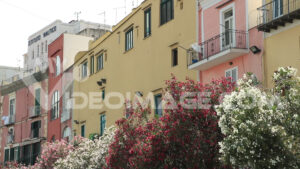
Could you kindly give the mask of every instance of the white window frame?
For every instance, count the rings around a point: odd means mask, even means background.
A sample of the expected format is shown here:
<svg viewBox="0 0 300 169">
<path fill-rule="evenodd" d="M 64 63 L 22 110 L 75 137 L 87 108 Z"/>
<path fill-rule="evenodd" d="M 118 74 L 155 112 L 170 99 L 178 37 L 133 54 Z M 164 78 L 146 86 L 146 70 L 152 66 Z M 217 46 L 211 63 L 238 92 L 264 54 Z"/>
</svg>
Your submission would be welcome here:
<svg viewBox="0 0 300 169">
<path fill-rule="evenodd" d="M 55 71 L 57 77 L 61 72 L 61 61 L 60 56 L 56 56 L 56 71 L 55 69 L 56 73 Z"/>
<path fill-rule="evenodd" d="M 14 103 L 13 108 L 14 106 L 13 110 L 14 110 L 12 115 L 15 115 L 16 113 L 16 99 L 17 98 L 13 97 L 9 99 L 9 117 L 11 114 L 11 101 L 14 100 Z"/>
<path fill-rule="evenodd" d="M 84 61 L 81 65 L 81 75 L 82 79 L 86 78 L 88 75 L 88 61 Z M 87 70 L 84 72 L 84 65 L 86 65 L 85 69 Z"/>
<path fill-rule="evenodd" d="M 50 118 L 51 120 L 55 120 L 55 119 L 59 118 L 60 114 L 60 95 L 58 90 L 57 90 L 53 92 L 52 97 L 51 107 L 51 111 L 50 114 L 51 112 Z M 55 109 L 55 118 L 52 118 L 53 109 Z"/>
<path fill-rule="evenodd" d="M 223 25 L 224 19 L 224 14 L 230 10 L 232 10 L 233 16 L 233 28 L 231 29 L 236 30 L 236 24 L 235 9 L 235 4 L 233 1 L 233 3 L 222 8 L 219 13 L 220 25 L 220 36 L 223 32 L 224 28 L 225 25 Z M 234 47 L 236 42 L 235 35 L 236 34 L 233 34 L 233 45 Z M 222 51 L 222 45 L 223 47 L 222 42 L 223 44 L 222 39 L 222 38 L 220 38 L 220 47 Z"/>
<path fill-rule="evenodd" d="M 233 82 L 237 82 L 238 78 L 239 80 L 238 76 L 239 72 L 238 74 L 238 66 L 225 70 L 225 75 L 224 75 L 226 78 L 226 73 L 229 72 L 231 73 L 231 76 L 230 77 L 232 78 L 232 70 L 236 70 L 236 79 L 237 77 L 236 81 L 231 81 Z M 233 80 L 234 79 L 232 79 L 232 80 Z"/>
</svg>

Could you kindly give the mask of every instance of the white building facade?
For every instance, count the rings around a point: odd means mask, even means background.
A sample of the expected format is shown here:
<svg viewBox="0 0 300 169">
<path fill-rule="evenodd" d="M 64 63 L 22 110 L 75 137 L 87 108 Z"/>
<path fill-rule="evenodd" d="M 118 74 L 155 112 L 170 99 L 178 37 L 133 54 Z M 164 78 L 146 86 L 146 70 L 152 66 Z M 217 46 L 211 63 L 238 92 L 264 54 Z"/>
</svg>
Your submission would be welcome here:
<svg viewBox="0 0 300 169">
<path fill-rule="evenodd" d="M 62 33 L 75 34 L 91 37 L 97 39 L 101 36 L 105 34 L 106 32 L 111 31 L 111 26 L 107 25 L 89 22 L 81 20 L 79 21 L 72 21 L 68 23 L 64 23 L 59 20 L 57 20 L 32 35 L 28 39 L 28 50 L 26 54 L 24 54 L 24 70 L 26 74 L 31 74 L 35 72 L 41 71 L 45 71 L 48 67 L 48 45 L 58 38 Z"/>
</svg>

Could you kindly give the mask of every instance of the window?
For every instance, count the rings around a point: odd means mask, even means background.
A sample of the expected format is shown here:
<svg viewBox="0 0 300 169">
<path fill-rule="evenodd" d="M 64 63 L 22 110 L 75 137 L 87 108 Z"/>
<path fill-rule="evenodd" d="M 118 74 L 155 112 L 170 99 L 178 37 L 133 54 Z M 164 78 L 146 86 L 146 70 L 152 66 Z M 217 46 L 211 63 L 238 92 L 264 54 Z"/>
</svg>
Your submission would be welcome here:
<svg viewBox="0 0 300 169">
<path fill-rule="evenodd" d="M 39 57 L 40 51 L 39 53 L 40 47 L 38 44 L 37 49 L 37 57 Z"/>
<path fill-rule="evenodd" d="M 81 137 L 85 137 L 85 125 L 82 125 L 81 128 Z"/>
<path fill-rule="evenodd" d="M 97 71 L 99 71 L 103 69 L 103 54 L 102 54 L 98 56 L 97 59 Z"/>
<path fill-rule="evenodd" d="M 106 124 L 106 115 L 104 114 L 103 113 L 100 117 L 100 136 L 103 136 Z"/>
<path fill-rule="evenodd" d="M 56 56 L 56 76 L 58 76 L 59 75 L 61 70 L 60 71 L 61 67 L 61 65 L 60 62 L 61 64 L 60 57 L 58 56 Z"/>
<path fill-rule="evenodd" d="M 57 91 L 56 90 L 52 96 L 52 100 L 51 111 L 51 120 L 57 119 L 59 116 L 59 92 Z"/>
<path fill-rule="evenodd" d="M 127 51 L 133 48 L 133 28 L 131 28 L 126 32 L 125 41 L 125 51 Z"/>
<path fill-rule="evenodd" d="M 63 131 L 63 139 L 67 140 L 68 141 L 72 140 L 71 139 L 71 131 L 70 127 L 66 127 Z"/>
<path fill-rule="evenodd" d="M 53 135 L 51 139 L 51 142 L 55 142 L 55 135 Z"/>
<path fill-rule="evenodd" d="M 178 49 L 176 48 L 172 50 L 172 67 L 179 65 L 178 64 Z"/>
<path fill-rule="evenodd" d="M 10 162 L 8 161 L 12 162 L 13 161 L 18 162 L 18 161 L 20 158 L 20 147 L 12 147 L 14 148 L 6 149 L 5 148 L 4 155 L 4 163 L 6 162 Z"/>
<path fill-rule="evenodd" d="M 10 153 L 9 149 L 5 149 L 5 156 L 4 154 L 5 158 L 4 156 L 4 162 L 6 162 L 11 161 L 9 159 L 10 155 L 9 157 L 9 151 Z"/>
<path fill-rule="evenodd" d="M 11 99 L 10 102 L 10 110 L 9 108 L 10 112 L 10 116 L 16 115 L 15 114 L 15 99 Z"/>
<path fill-rule="evenodd" d="M 88 77 L 87 76 L 87 62 L 84 62 L 82 65 L 82 74 L 81 72 L 82 78 Z"/>
<path fill-rule="evenodd" d="M 233 45 L 234 39 L 234 35 L 233 31 L 234 27 L 234 22 L 233 9 L 229 9 L 223 13 L 223 24 L 222 22 L 223 28 L 223 32 L 225 33 L 223 38 L 222 39 L 222 47 L 225 48 L 230 46 Z"/>
<path fill-rule="evenodd" d="M 40 109 L 41 111 L 40 106 L 40 94 L 41 90 L 40 89 L 36 89 L 35 92 L 35 108 L 34 112 L 35 110 L 35 115 L 39 115 L 40 113 Z"/>
<path fill-rule="evenodd" d="M 279 17 L 283 15 L 283 0 L 274 0 L 273 5 L 274 10 L 273 11 L 273 17 L 274 19 Z"/>
<path fill-rule="evenodd" d="M 47 52 L 48 46 L 47 41 L 45 41 L 45 52 Z"/>
<path fill-rule="evenodd" d="M 173 0 L 161 0 L 160 11 L 161 25 L 165 24 L 166 23 L 174 18 L 174 11 L 173 4 Z"/>
<path fill-rule="evenodd" d="M 155 98 L 155 114 L 159 117 L 163 116 L 162 115 L 162 96 L 163 95 L 159 94 L 154 96 Z"/>
<path fill-rule="evenodd" d="M 94 74 L 94 56 L 91 56 L 90 67 L 90 73 L 91 75 Z"/>
<path fill-rule="evenodd" d="M 144 17 L 145 22 L 144 25 L 145 23 L 144 28 L 144 36 L 147 37 L 151 35 L 151 8 L 150 8 L 146 10 L 144 15 L 145 19 Z"/>
<path fill-rule="evenodd" d="M 41 54 L 43 54 L 44 50 L 44 43 L 42 43 L 41 46 Z"/>
<path fill-rule="evenodd" d="M 105 89 L 102 89 L 102 100 L 106 99 L 105 98 Z"/>
<path fill-rule="evenodd" d="M 236 82 L 238 78 L 238 69 L 236 66 L 235 68 L 229 69 L 225 71 L 225 77 L 231 77 L 232 81 L 232 82 Z"/>
<path fill-rule="evenodd" d="M 39 138 L 39 133 L 41 126 L 41 121 L 37 121 L 32 123 L 31 124 L 31 138 Z"/>
<path fill-rule="evenodd" d="M 34 49 L 32 52 L 32 59 L 34 59 Z"/>
</svg>

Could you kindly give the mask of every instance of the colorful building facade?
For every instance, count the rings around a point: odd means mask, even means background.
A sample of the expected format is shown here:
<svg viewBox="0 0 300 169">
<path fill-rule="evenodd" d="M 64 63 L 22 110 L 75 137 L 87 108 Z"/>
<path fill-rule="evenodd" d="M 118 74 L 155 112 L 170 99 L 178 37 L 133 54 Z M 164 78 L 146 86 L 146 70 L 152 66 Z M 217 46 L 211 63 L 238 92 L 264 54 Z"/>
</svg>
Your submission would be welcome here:
<svg viewBox="0 0 300 169">
<path fill-rule="evenodd" d="M 199 8 L 199 26 L 198 30 L 199 40 L 199 46 L 195 47 L 196 54 L 189 57 L 189 69 L 198 71 L 200 82 L 207 83 L 213 79 L 217 79 L 221 77 L 231 77 L 234 82 L 248 72 L 253 72 L 259 80 L 262 80 L 262 74 L 263 34 L 256 29 L 256 19 L 257 13 L 256 8 L 261 4 L 250 0 L 234 0 L 230 1 L 226 0 L 201 0 Z M 257 49 L 257 51 L 250 51 L 250 48 Z"/>
<path fill-rule="evenodd" d="M 10 161 L 20 162 L 27 165 L 30 164 L 34 164 L 36 157 L 40 154 L 41 146 L 46 140 L 47 134 L 47 103 L 48 101 L 46 96 L 48 92 L 48 74 L 39 72 L 20 80 L 15 81 L 2 86 L 1 87 L 1 100 L 2 106 L 1 110 L 0 137 L 0 160 L 1 164 Z"/>
<path fill-rule="evenodd" d="M 54 41 L 49 46 L 49 55 L 48 59 L 49 67 L 49 87 L 48 94 L 49 98 L 48 102 L 49 106 L 48 117 L 48 135 L 47 140 L 51 141 L 63 139 L 70 140 L 72 137 L 72 105 L 71 98 L 73 91 L 73 61 L 76 53 L 82 50 L 87 50 L 89 42 L 93 40 L 93 38 L 77 35 L 63 34 Z"/>
<path fill-rule="evenodd" d="M 73 130 L 74 134 L 86 137 L 96 133 L 101 135 L 104 128 L 115 124 L 115 121 L 125 116 L 123 112 L 125 98 L 131 99 L 136 95 L 142 96 L 143 99 L 148 98 L 157 103 L 154 108 L 159 116 L 162 113 L 159 108 L 162 95 L 162 88 L 165 87 L 165 80 L 170 79 L 172 73 L 180 80 L 185 80 L 187 76 L 194 80 L 198 79 L 196 71 L 190 71 L 187 67 L 187 56 L 192 44 L 197 42 L 196 33 L 197 3 L 193 0 L 184 1 L 180 0 L 145 0 L 140 6 L 133 10 L 130 14 L 114 27 L 112 32 L 105 35 L 90 45 L 89 50 L 78 53 L 75 59 L 74 70 L 74 98 L 75 102 L 74 109 L 74 117 Z"/>
<path fill-rule="evenodd" d="M 262 5 L 258 8 L 259 16 L 257 30 L 264 32 L 264 42 L 265 50 L 263 58 L 264 68 L 264 85 L 269 88 L 273 86 L 272 77 L 274 72 L 280 67 L 292 66 L 300 70 L 300 59 L 299 61 L 300 52 L 299 48 L 300 44 L 299 38 L 300 34 L 300 0 L 264 0 Z"/>
</svg>

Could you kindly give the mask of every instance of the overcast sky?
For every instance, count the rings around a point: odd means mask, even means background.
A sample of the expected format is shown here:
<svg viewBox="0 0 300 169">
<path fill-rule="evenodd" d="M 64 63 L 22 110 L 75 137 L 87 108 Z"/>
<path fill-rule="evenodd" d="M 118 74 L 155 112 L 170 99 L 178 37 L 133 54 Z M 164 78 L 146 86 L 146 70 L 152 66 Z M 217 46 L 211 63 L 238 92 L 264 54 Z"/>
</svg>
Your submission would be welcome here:
<svg viewBox="0 0 300 169">
<path fill-rule="evenodd" d="M 23 54 L 27 52 L 27 40 L 30 35 L 36 32 L 54 21 L 58 19 L 64 22 L 68 22 L 76 19 L 76 15 L 73 13 L 81 11 L 78 19 L 100 23 L 104 23 L 104 15 L 98 15 L 105 11 L 106 15 L 106 24 L 114 25 L 125 16 L 125 11 L 124 7 L 126 1 L 126 13 L 129 14 L 133 6 L 135 7 L 144 0 L 46 0 L 0 0 L 0 48 L 1 52 L 0 61 L 0 65 L 5 66 L 23 67 Z M 117 17 L 115 8 L 118 8 Z"/>
</svg>

